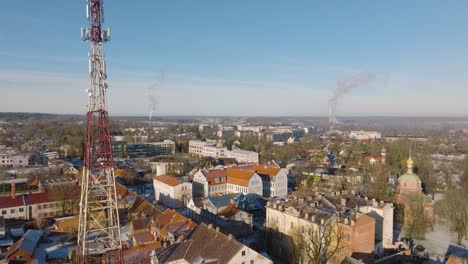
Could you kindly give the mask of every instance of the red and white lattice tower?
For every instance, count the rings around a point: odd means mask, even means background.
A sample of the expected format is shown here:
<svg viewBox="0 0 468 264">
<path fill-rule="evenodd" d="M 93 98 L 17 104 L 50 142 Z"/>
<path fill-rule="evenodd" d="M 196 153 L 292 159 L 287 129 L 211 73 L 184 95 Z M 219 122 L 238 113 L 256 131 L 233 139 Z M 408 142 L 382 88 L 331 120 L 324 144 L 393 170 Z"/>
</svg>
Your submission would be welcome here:
<svg viewBox="0 0 468 264">
<path fill-rule="evenodd" d="M 120 236 L 119 218 L 113 164 L 112 148 L 106 99 L 106 70 L 103 52 L 102 44 L 110 39 L 110 29 L 102 30 L 103 16 L 103 0 L 88 0 L 87 9 L 87 18 L 90 23 L 90 27 L 82 30 L 82 39 L 91 41 L 91 50 L 89 54 L 89 79 L 88 98 L 85 142 L 80 206 L 77 257 L 78 263 L 122 263 L 122 246 Z"/>
</svg>

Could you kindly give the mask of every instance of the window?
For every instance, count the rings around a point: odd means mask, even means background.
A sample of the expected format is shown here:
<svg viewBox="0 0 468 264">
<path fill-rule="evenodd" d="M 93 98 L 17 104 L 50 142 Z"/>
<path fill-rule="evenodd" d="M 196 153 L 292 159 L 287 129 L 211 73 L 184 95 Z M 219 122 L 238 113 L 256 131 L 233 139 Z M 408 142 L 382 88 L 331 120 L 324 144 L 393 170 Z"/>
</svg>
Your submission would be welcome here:
<svg viewBox="0 0 468 264">
<path fill-rule="evenodd" d="M 245 250 L 243 251 L 242 252 L 242 256 L 245 256 L 246 254 Z"/>
<path fill-rule="evenodd" d="M 251 259 L 250 264 L 254 264 L 254 260 L 252 260 Z"/>
<path fill-rule="evenodd" d="M 42 205 L 38 205 L 38 209 L 42 209 Z"/>
<path fill-rule="evenodd" d="M 7 213 L 7 211 L 6 210 L 2 210 L 2 215 L 6 215 Z"/>
<path fill-rule="evenodd" d="M 16 210 L 15 209 L 11 209 L 10 212 L 12 214 L 14 214 Z"/>
<path fill-rule="evenodd" d="M 19 212 L 24 212 L 24 208 L 19 208 Z"/>
</svg>

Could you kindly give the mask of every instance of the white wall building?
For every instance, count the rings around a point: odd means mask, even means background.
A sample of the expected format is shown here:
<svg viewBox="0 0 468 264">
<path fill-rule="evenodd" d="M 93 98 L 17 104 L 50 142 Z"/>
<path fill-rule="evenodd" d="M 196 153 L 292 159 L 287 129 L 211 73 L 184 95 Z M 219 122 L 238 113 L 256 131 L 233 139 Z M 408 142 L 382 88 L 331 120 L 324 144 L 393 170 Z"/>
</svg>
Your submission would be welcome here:
<svg viewBox="0 0 468 264">
<path fill-rule="evenodd" d="M 380 132 L 368 131 L 352 131 L 349 133 L 349 137 L 353 139 L 362 140 L 368 140 L 381 139 L 381 134 Z"/>
<path fill-rule="evenodd" d="M 228 193 L 232 193 L 255 194 L 262 197 L 263 191 L 263 186 L 261 177 L 253 171 L 249 171 L 232 168 L 224 168 L 226 169 L 200 170 L 194 175 L 193 183 L 193 197 L 206 197 Z"/>
<path fill-rule="evenodd" d="M 197 140 L 189 140 L 189 154 L 202 157 L 228 158 L 233 158 L 239 163 L 258 163 L 259 159 L 258 153 L 252 151 L 238 150 L 229 150 L 225 147 L 217 146 L 215 141 L 206 142 Z"/>
<path fill-rule="evenodd" d="M 287 181 L 288 170 L 284 169 L 273 163 L 267 163 L 268 164 L 238 166 L 242 169 L 254 171 L 261 177 L 263 185 L 263 197 L 277 197 L 286 196 L 288 192 L 287 185 Z"/>
<path fill-rule="evenodd" d="M 259 155 L 257 152 L 242 150 L 233 150 L 229 151 L 229 149 L 225 154 L 227 158 L 234 158 L 237 162 L 242 163 L 258 163 L 259 161 Z"/>
<path fill-rule="evenodd" d="M 169 175 L 161 175 L 153 177 L 153 185 L 155 192 L 155 200 L 160 202 L 169 207 L 174 208 L 178 208 L 183 206 L 187 204 L 190 200 L 192 196 L 192 183 L 184 182 L 177 178 L 173 176 Z"/>
<path fill-rule="evenodd" d="M 28 160 L 29 160 L 29 156 L 25 154 L 19 154 L 11 152 L 4 152 L 0 153 L 0 167 L 16 167 L 14 168 L 21 167 L 26 167 L 29 165 Z"/>
</svg>

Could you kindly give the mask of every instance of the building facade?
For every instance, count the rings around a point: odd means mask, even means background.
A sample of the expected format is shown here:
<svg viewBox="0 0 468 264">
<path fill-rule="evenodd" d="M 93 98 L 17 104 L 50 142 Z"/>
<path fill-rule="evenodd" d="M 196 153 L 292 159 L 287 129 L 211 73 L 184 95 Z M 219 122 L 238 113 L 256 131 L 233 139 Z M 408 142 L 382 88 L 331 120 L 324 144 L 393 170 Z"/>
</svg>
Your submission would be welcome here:
<svg viewBox="0 0 468 264">
<path fill-rule="evenodd" d="M 165 205 L 171 208 L 178 208 L 183 206 L 187 204 L 190 200 L 192 196 L 192 184 L 182 181 L 174 176 L 168 175 L 161 175 L 153 177 L 153 184 L 155 192 L 155 200 L 160 202 Z"/>
<path fill-rule="evenodd" d="M 222 169 L 204 170 L 200 170 L 194 175 L 193 182 L 193 193 L 194 197 L 201 198 L 217 195 L 232 193 L 255 194 L 258 196 L 262 196 L 263 190 L 262 180 L 258 174 L 252 171 L 247 171 L 234 168 L 224 168 Z M 252 198 L 256 196 L 248 196 Z"/>
<path fill-rule="evenodd" d="M 393 209 L 391 204 L 374 202 L 351 193 L 337 192 L 325 194 L 310 190 L 300 190 L 292 193 L 285 198 L 271 200 L 267 203 L 266 226 L 269 235 L 268 240 L 280 250 L 271 252 L 284 261 L 289 262 L 293 261 L 306 263 L 307 258 L 300 255 L 295 255 L 292 245 L 296 242 L 299 236 L 305 238 L 306 243 L 325 227 L 331 225 L 337 230 L 334 235 L 341 245 L 336 256 L 340 262 L 344 257 L 357 253 L 366 255 L 373 258 L 376 246 L 375 241 L 387 240 L 388 243 L 392 243 L 393 220 Z M 376 211 L 382 214 L 384 219 L 378 223 L 379 216 Z M 379 231 L 375 232 L 377 227 Z"/>
</svg>

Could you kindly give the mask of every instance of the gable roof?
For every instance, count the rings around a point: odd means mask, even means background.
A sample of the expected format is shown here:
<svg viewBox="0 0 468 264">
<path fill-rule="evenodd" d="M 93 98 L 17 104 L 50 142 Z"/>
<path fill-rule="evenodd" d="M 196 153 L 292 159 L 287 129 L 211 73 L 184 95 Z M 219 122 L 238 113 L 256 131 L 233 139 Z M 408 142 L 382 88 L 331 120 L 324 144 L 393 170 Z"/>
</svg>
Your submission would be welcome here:
<svg viewBox="0 0 468 264">
<path fill-rule="evenodd" d="M 161 248 L 157 249 L 157 252 L 156 252 L 159 263 L 165 263 L 173 261 L 180 260 L 185 258 L 188 251 L 191 246 L 192 242 L 192 240 L 188 240 L 177 244 L 172 245 L 166 248 Z"/>
<path fill-rule="evenodd" d="M 10 247 L 6 255 L 7 258 L 13 254 L 20 249 L 26 252 L 30 255 L 32 256 L 42 235 L 41 231 L 29 229 L 22 237 Z"/>
<path fill-rule="evenodd" d="M 131 224 L 133 228 L 133 231 L 143 230 L 144 229 L 148 229 L 151 222 L 152 217 L 146 217 L 148 218 L 137 219 L 132 221 Z"/>
<path fill-rule="evenodd" d="M 205 260 L 209 259 L 215 261 L 214 263 L 228 263 L 244 246 L 240 243 L 232 239 L 211 227 L 207 226 L 206 224 L 202 223 L 195 229 L 190 237 L 192 243 L 186 255 L 185 260 L 193 264 L 196 260 L 205 259 Z"/>
<path fill-rule="evenodd" d="M 174 186 L 173 187 L 183 183 L 181 180 L 171 175 L 167 175 L 166 174 L 162 175 L 156 176 L 153 178 L 155 180 L 163 183 L 170 186 Z"/>
<path fill-rule="evenodd" d="M 233 168 L 229 168 L 225 171 L 227 171 L 227 182 L 231 184 L 247 187 L 250 180 L 255 174 L 255 173 L 256 172 L 252 171 L 241 170 Z"/>
<path fill-rule="evenodd" d="M 229 205 L 231 201 L 232 196 L 228 194 L 229 195 L 216 196 L 212 196 L 208 197 L 208 200 L 217 208 L 223 207 Z"/>
</svg>

